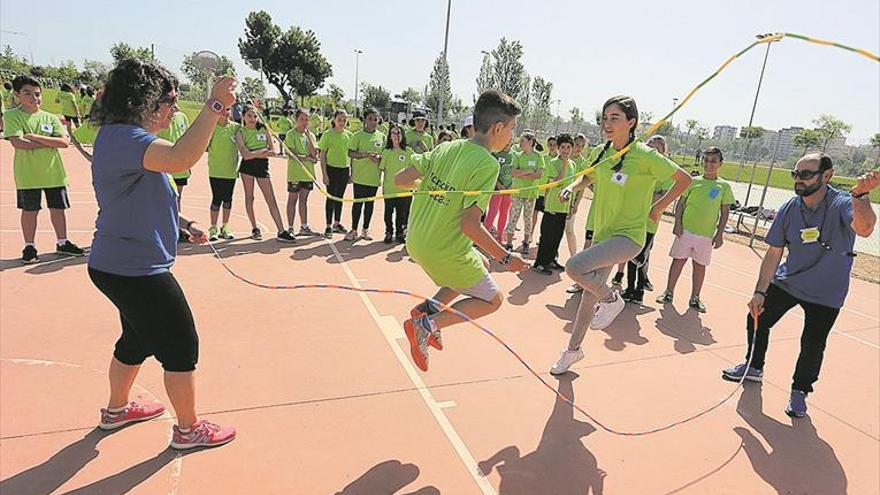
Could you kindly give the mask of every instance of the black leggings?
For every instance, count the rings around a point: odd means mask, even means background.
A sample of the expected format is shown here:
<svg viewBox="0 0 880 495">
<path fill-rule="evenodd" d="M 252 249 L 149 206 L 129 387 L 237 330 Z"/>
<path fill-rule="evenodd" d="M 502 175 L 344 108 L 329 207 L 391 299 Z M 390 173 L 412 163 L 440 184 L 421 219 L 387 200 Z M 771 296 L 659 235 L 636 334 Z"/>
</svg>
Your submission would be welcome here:
<svg viewBox="0 0 880 495">
<path fill-rule="evenodd" d="M 749 346 L 746 352 L 746 360 L 753 345 L 754 351 L 751 367 L 758 369 L 764 369 L 766 351 L 768 347 L 770 330 L 790 309 L 797 305 L 801 306 L 804 312 L 804 326 L 800 341 L 800 350 L 793 377 L 792 389 L 808 393 L 813 391 L 813 385 L 818 379 L 828 336 L 839 313 L 839 309 L 799 300 L 773 283 L 768 288 L 764 304 L 764 310 L 759 319 L 759 325 L 756 336 L 751 315 L 747 316 L 747 337 Z"/>
<path fill-rule="evenodd" d="M 393 234 L 399 236 L 403 236 L 407 226 L 412 198 L 406 197 L 404 198 L 392 198 L 384 200 L 384 213 L 385 233 L 389 236 Z"/>
<path fill-rule="evenodd" d="M 164 370 L 172 372 L 189 372 L 194 370 L 198 360 L 199 341 L 192 314 L 182 290 L 173 275 L 169 272 L 148 276 L 131 277 L 112 274 L 89 268 L 88 273 L 94 284 L 119 310 L 122 329 L 122 334 L 115 345 L 114 357 L 123 364 L 133 366 L 141 365 L 151 354 L 161 363 Z"/>
<path fill-rule="evenodd" d="M 369 229 L 374 208 L 374 201 L 356 202 L 352 204 L 352 216 L 353 222 L 352 229 L 356 231 L 361 217 L 361 212 L 363 209 L 363 229 Z M 353 183 L 354 198 L 366 198 L 375 196 L 378 190 L 378 186 L 370 186 Z"/>
<path fill-rule="evenodd" d="M 565 226 L 567 215 L 564 213 L 554 213 L 545 211 L 542 218 L 539 243 L 535 263 L 536 266 L 542 266 L 546 268 L 549 264 L 557 259 L 559 246 L 564 234 Z"/>
<path fill-rule="evenodd" d="M 212 199 L 210 209 L 213 211 L 219 211 L 221 206 L 225 209 L 230 209 L 232 205 L 232 201 L 234 189 L 236 183 L 236 179 L 217 178 L 211 177 L 209 180 L 212 193 Z"/>
<path fill-rule="evenodd" d="M 345 191 L 348 183 L 350 170 L 346 168 L 333 167 L 328 165 L 326 168 L 328 173 L 328 180 L 329 184 L 327 188 L 329 194 L 340 198 L 344 197 Z M 327 197 L 325 205 L 325 214 L 326 224 L 330 226 L 334 221 L 338 224 L 341 220 L 342 208 L 342 202 Z"/>
<path fill-rule="evenodd" d="M 655 233 L 646 233 L 646 242 L 641 252 L 634 258 L 627 263 L 627 289 L 632 292 L 643 295 L 646 284 L 648 280 L 648 263 Z"/>
</svg>

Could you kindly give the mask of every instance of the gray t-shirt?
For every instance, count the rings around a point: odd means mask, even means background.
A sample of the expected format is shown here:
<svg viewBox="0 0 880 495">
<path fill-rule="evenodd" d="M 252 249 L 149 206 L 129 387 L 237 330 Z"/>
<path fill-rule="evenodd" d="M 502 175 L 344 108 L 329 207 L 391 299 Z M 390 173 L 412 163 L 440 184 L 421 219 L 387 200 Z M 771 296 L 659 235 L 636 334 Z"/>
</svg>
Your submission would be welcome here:
<svg viewBox="0 0 880 495">
<path fill-rule="evenodd" d="M 774 247 L 788 247 L 788 254 L 774 276 L 773 283 L 795 297 L 804 301 L 834 308 L 842 308 L 848 291 L 850 275 L 853 262 L 852 254 L 855 241 L 855 233 L 850 225 L 854 219 L 851 195 L 828 186 L 826 197 L 815 210 L 809 210 L 800 197 L 792 198 L 780 208 L 766 238 L 767 244 Z"/>
</svg>

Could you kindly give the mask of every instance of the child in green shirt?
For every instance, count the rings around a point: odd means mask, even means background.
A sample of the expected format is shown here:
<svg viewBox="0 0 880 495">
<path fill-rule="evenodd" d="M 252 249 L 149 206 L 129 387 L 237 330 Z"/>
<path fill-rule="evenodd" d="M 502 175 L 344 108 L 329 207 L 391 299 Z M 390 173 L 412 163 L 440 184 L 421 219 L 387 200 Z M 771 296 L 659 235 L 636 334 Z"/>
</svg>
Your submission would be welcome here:
<svg viewBox="0 0 880 495">
<path fill-rule="evenodd" d="M 510 214 L 505 231 L 507 239 L 506 249 L 513 250 L 513 239 L 516 226 L 521 214 L 523 219 L 524 229 L 524 238 L 519 251 L 524 255 L 529 254 L 532 228 L 531 222 L 534 217 L 535 204 L 539 195 L 538 189 L 532 187 L 537 185 L 543 174 L 544 164 L 544 156 L 535 150 L 536 135 L 529 131 L 524 131 L 519 140 L 519 144 L 521 152 L 515 155 L 511 173 L 513 178 L 512 189 L 527 189 L 513 194 L 510 210 Z"/>
<path fill-rule="evenodd" d="M 38 214 L 41 207 L 41 197 L 44 193 L 57 239 L 56 253 L 73 256 L 84 256 L 84 251 L 67 239 L 66 217 L 65 210 L 70 206 L 67 189 L 68 180 L 59 149 L 69 147 L 69 137 L 57 116 L 41 109 L 42 91 L 40 84 L 30 76 L 18 76 L 13 81 L 13 90 L 21 105 L 3 114 L 3 137 L 9 141 L 15 150 L 13 166 L 17 200 L 17 206 L 21 210 L 21 223 L 25 246 L 22 253 L 22 261 L 27 264 L 39 262 L 35 241 Z"/>
<path fill-rule="evenodd" d="M 398 173 L 412 165 L 413 150 L 407 146 L 404 128 L 395 123 L 391 123 L 388 132 L 385 147 L 382 151 L 379 167 L 383 174 L 382 193 L 385 197 L 384 204 L 385 211 L 384 216 L 385 229 L 384 244 L 390 244 L 395 240 L 402 243 L 406 242 L 406 230 L 412 201 L 412 197 L 387 197 L 389 196 L 407 192 L 412 189 L 396 186 L 394 178 Z"/>
<path fill-rule="evenodd" d="M 497 91 L 491 90 L 482 94 L 474 106 L 474 123 L 477 132 L 473 138 L 447 143 L 431 152 L 414 156 L 413 165 L 396 174 L 395 183 L 400 186 L 408 186 L 421 177 L 420 191 L 446 190 L 446 195 L 418 194 L 413 201 L 406 242 L 408 253 L 440 288 L 432 300 L 427 300 L 414 308 L 404 326 L 415 364 L 423 371 L 428 370 L 428 346 L 442 348 L 439 331 L 444 328 L 464 321 L 454 313 L 440 308 L 437 304 L 448 305 L 460 295 L 469 296 L 451 306 L 470 318 L 478 318 L 496 311 L 502 303 L 502 293 L 488 272 L 489 262 L 474 248 L 474 244 L 510 270 L 522 272 L 528 267 L 522 259 L 505 250 L 482 225 L 481 216 L 488 206 L 490 195 L 465 195 L 461 191 L 491 191 L 498 177 L 498 163 L 489 152 L 502 150 L 511 140 L 520 109 L 515 101 Z"/>
<path fill-rule="evenodd" d="M 315 165 L 318 158 L 318 153 L 315 136 L 310 129 L 311 116 L 306 109 L 297 109 L 294 114 L 294 126 L 286 135 L 284 142 L 286 152 L 290 154 L 288 164 L 287 188 L 288 192 L 287 211 L 287 217 L 290 234 L 294 234 L 294 222 L 297 209 L 300 215 L 300 236 L 313 236 L 317 234 L 308 226 L 308 199 L 310 191 L 314 189 Z"/>
</svg>

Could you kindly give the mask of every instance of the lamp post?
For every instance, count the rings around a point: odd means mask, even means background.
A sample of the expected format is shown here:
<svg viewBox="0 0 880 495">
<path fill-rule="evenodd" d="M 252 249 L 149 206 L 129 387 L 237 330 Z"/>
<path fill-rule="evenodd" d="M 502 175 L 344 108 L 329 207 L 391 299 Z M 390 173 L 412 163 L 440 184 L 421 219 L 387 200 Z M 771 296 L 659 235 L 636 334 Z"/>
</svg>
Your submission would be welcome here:
<svg viewBox="0 0 880 495">
<path fill-rule="evenodd" d="M 358 115 L 358 107 L 359 73 L 359 55 L 363 53 L 363 51 L 359 49 L 353 49 L 356 56 L 356 63 L 355 86 L 354 90 L 355 97 L 354 101 L 355 107 L 355 114 Z"/>
<path fill-rule="evenodd" d="M 442 72 L 440 80 L 440 89 L 438 99 L 437 125 L 441 125 L 443 121 L 444 99 L 446 89 L 445 87 L 445 83 L 447 75 L 447 54 L 451 6 L 451 0 L 448 0 L 447 5 L 447 13 L 445 33 L 441 64 L 442 68 Z"/>
<path fill-rule="evenodd" d="M 555 132 L 558 136 L 559 130 L 559 126 L 561 118 L 560 115 L 560 109 L 561 99 L 556 99 L 557 104 L 556 121 Z"/>
</svg>

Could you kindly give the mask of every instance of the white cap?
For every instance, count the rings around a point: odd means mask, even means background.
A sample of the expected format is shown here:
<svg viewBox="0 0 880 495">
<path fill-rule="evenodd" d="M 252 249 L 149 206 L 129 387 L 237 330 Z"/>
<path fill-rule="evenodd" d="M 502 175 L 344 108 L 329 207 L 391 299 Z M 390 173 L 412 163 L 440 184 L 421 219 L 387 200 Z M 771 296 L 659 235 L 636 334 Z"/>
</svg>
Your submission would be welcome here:
<svg viewBox="0 0 880 495">
<path fill-rule="evenodd" d="M 473 117 L 474 116 L 470 115 L 466 117 L 464 121 L 463 127 L 472 126 L 473 126 Z"/>
</svg>

